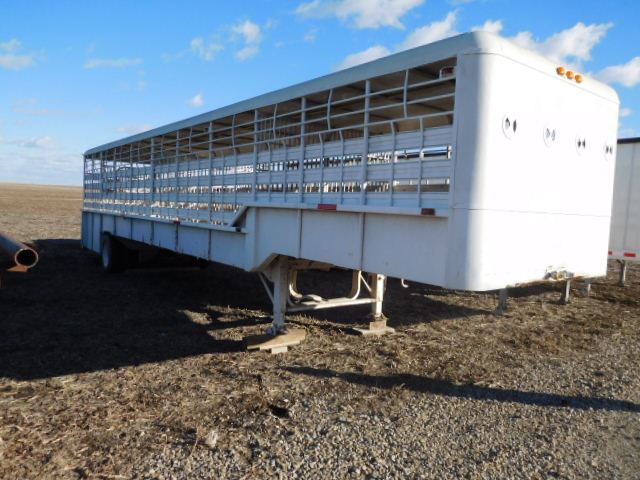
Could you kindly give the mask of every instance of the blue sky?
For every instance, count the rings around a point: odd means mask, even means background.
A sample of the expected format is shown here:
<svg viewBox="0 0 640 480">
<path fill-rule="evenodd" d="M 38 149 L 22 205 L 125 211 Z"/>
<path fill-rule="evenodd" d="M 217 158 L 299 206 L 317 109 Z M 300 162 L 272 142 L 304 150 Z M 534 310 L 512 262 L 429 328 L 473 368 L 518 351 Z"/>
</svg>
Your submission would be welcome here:
<svg viewBox="0 0 640 480">
<path fill-rule="evenodd" d="M 87 148 L 337 70 L 356 63 L 477 28 L 493 31 L 613 85 L 621 96 L 620 136 L 640 136 L 640 14 L 637 1 L 553 1 L 520 2 L 501 0 L 409 0 L 187 1 L 159 1 L 61 2 L 0 0 L 0 180 L 30 183 L 81 184 L 82 154 Z"/>
</svg>

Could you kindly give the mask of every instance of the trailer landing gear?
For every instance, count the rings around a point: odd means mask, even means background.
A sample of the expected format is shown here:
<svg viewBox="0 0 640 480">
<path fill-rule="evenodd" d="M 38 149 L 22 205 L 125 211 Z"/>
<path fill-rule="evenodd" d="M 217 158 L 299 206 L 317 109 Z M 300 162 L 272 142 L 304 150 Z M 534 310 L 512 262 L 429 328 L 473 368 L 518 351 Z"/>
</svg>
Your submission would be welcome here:
<svg viewBox="0 0 640 480">
<path fill-rule="evenodd" d="M 570 303 L 571 301 L 570 293 L 571 285 L 571 280 L 567 279 L 563 287 L 560 300 L 560 304 L 562 305 L 566 305 Z"/>
<path fill-rule="evenodd" d="M 325 299 L 317 295 L 304 295 L 297 290 L 297 273 L 302 270 L 317 268 L 329 269 L 330 265 L 284 257 L 278 257 L 267 270 L 258 274 L 273 305 L 273 319 L 272 324 L 263 335 L 258 335 L 244 338 L 248 350 L 268 350 L 272 353 L 286 352 L 289 346 L 300 344 L 307 337 L 303 329 L 288 329 L 285 322 L 285 314 L 297 312 L 366 304 L 372 305 L 371 320 L 368 329 L 353 329 L 363 335 L 378 335 L 394 332 L 393 328 L 387 326 L 386 319 L 382 313 L 382 307 L 386 277 L 379 274 L 370 274 L 370 284 L 366 281 L 361 271 L 353 271 L 351 291 L 344 297 Z M 363 287 L 370 295 L 361 297 Z"/>
<path fill-rule="evenodd" d="M 372 304 L 372 310 L 370 318 L 369 328 L 365 329 L 359 328 L 352 329 L 357 333 L 364 336 L 375 335 L 379 336 L 389 333 L 393 333 L 396 331 L 391 327 L 387 326 L 387 319 L 382 313 L 382 307 L 383 299 L 386 283 L 386 278 L 384 275 L 376 274 L 370 274 L 370 281 L 371 283 L 370 288 L 371 298 L 375 301 Z"/>
<path fill-rule="evenodd" d="M 505 313 L 508 308 L 508 288 L 499 289 L 498 304 L 495 311 L 495 315 L 501 316 Z"/>
<path fill-rule="evenodd" d="M 627 261 L 619 261 L 620 265 L 620 270 L 618 284 L 619 286 L 624 287 L 626 283 L 626 277 L 628 264 Z"/>
</svg>

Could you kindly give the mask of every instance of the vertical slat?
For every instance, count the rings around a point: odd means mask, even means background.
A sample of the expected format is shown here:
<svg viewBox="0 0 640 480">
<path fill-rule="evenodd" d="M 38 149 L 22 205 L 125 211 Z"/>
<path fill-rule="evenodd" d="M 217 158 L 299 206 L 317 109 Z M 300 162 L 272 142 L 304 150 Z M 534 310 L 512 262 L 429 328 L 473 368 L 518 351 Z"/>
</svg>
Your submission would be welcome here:
<svg viewBox="0 0 640 480">
<path fill-rule="evenodd" d="M 391 122 L 392 139 L 392 143 L 390 163 L 390 167 L 389 172 L 390 172 L 389 179 L 389 194 L 388 198 L 390 207 L 394 205 L 394 189 L 393 184 L 395 176 L 396 154 L 396 141 L 397 135 L 396 131 L 395 122 Z"/>
<path fill-rule="evenodd" d="M 306 118 L 307 101 L 306 97 L 301 97 L 301 115 L 300 138 L 300 151 L 298 169 L 298 180 L 299 184 L 298 189 L 299 204 L 303 202 L 304 192 L 304 166 L 306 142 L 306 124 L 305 126 Z"/>
<path fill-rule="evenodd" d="M 407 103 L 408 97 L 408 91 L 409 73 L 409 69 L 405 70 L 405 74 L 403 92 L 403 108 L 404 118 L 408 118 L 408 107 Z"/>
<path fill-rule="evenodd" d="M 422 184 L 423 174 L 424 156 L 423 152 L 424 148 L 424 122 L 423 118 L 420 118 L 420 152 L 418 172 L 417 187 L 417 193 L 416 197 L 417 203 L 417 207 L 421 208 L 422 204 Z"/>
<path fill-rule="evenodd" d="M 368 163 L 369 145 L 369 131 L 370 111 L 371 80 L 367 79 L 365 83 L 365 108 L 364 115 L 363 138 L 363 148 L 361 168 L 361 176 L 360 180 L 361 186 L 361 204 L 366 206 L 366 187 Z"/>
<path fill-rule="evenodd" d="M 180 130 L 177 131 L 176 142 L 175 169 L 174 176 L 175 174 L 174 182 L 174 186 L 175 190 L 173 210 L 174 215 L 173 216 L 179 219 L 178 204 L 178 200 L 179 190 L 178 186 L 179 170 L 180 148 Z"/>
<path fill-rule="evenodd" d="M 131 148 L 129 150 L 129 185 L 128 200 L 126 208 L 127 213 L 133 213 L 134 209 L 133 182 L 133 152 Z"/>
<path fill-rule="evenodd" d="M 259 121 L 259 110 L 255 108 L 254 113 L 254 131 L 253 162 L 253 171 L 252 190 L 252 194 L 253 200 L 255 203 L 257 196 L 257 169 L 259 149 L 258 139 L 258 131 L 260 130 Z"/>
<path fill-rule="evenodd" d="M 213 160 L 214 156 L 213 149 L 213 122 L 209 122 L 208 129 L 208 153 L 209 159 L 208 192 L 208 209 L 209 223 L 212 223 L 213 207 Z"/>
<path fill-rule="evenodd" d="M 151 166 L 151 176 L 149 197 L 150 199 L 148 211 L 153 215 L 153 206 L 155 199 L 155 137 L 151 139 L 151 156 L 150 160 Z"/>
</svg>

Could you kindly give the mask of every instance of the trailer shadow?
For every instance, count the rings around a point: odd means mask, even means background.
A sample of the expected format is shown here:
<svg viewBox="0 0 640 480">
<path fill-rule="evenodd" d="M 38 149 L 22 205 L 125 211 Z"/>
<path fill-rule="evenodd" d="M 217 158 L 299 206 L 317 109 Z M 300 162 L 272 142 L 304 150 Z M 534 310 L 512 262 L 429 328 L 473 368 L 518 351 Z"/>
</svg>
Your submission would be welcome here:
<svg viewBox="0 0 640 480">
<path fill-rule="evenodd" d="M 218 337 L 211 330 L 222 324 L 224 315 L 207 309 L 208 304 L 234 305 L 240 302 L 227 296 L 231 289 L 206 271 L 193 270 L 171 271 L 150 271 L 140 274 L 106 275 L 101 272 L 95 256 L 80 250 L 79 241 L 66 239 L 38 240 L 37 245 L 42 261 L 28 274 L 9 274 L 6 286 L 0 292 L 0 376 L 20 380 L 28 380 L 157 362 L 205 354 L 229 354 L 243 350 L 243 341 Z M 241 311 L 234 314 L 233 325 L 258 325 L 266 320 Z M 193 312 L 209 312 L 200 318 L 194 318 Z M 244 306 L 252 303 L 244 299 Z"/>
<path fill-rule="evenodd" d="M 232 354 L 243 350 L 242 334 L 260 332 L 270 321 L 270 302 L 256 275 L 217 264 L 203 270 L 191 268 L 143 269 L 119 275 L 102 274 L 97 256 L 80 249 L 79 241 L 71 239 L 44 239 L 36 242 L 41 262 L 28 274 L 11 274 L 0 294 L 0 376 L 20 380 L 44 378 L 176 359 L 205 354 Z M 436 321 L 488 313 L 484 310 L 450 305 L 394 286 L 388 293 L 388 311 L 393 325 L 399 327 L 427 321 Z M 313 312 L 313 327 L 346 333 L 351 327 L 364 324 L 367 307 Z M 345 272 L 321 273 L 311 273 L 309 281 L 330 295 L 348 286 L 349 274 Z M 292 319 L 306 327 L 311 326 L 307 320 Z M 346 279 L 346 283 L 335 280 Z"/>
<path fill-rule="evenodd" d="M 593 410 L 616 411 L 640 413 L 640 405 L 633 402 L 602 397 L 591 397 L 579 395 L 568 395 L 497 388 L 472 385 L 460 385 L 449 381 L 410 374 L 386 375 L 373 375 L 351 372 L 339 372 L 327 369 L 294 366 L 283 368 L 292 373 L 326 379 L 335 379 L 371 388 L 388 389 L 401 388 L 421 393 L 426 393 L 443 396 L 476 400 L 519 403 L 525 405 L 544 407 L 569 408 L 580 410 Z"/>
</svg>

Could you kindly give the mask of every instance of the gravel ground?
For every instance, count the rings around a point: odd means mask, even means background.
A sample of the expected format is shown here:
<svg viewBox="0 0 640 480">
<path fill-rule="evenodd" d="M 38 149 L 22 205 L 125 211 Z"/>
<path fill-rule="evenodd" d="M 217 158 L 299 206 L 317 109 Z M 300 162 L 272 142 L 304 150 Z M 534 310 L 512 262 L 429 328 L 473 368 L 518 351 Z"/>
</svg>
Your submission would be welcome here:
<svg viewBox="0 0 640 480">
<path fill-rule="evenodd" d="M 42 262 L 29 274 L 8 276 L 6 288 L 0 291 L 0 478 L 8 478 L 494 478 L 640 479 L 640 267 L 630 268 L 628 288 L 616 287 L 614 265 L 607 279 L 597 281 L 588 299 L 575 290 L 571 305 L 559 306 L 559 290 L 551 285 L 515 290 L 507 314 L 495 316 L 496 295 L 446 291 L 417 284 L 403 290 L 397 280 L 390 280 L 384 309 L 398 333 L 378 338 L 351 336 L 349 327 L 364 324 L 365 308 L 343 309 L 292 317 L 290 322 L 309 331 L 307 340 L 283 355 L 244 352 L 241 337 L 262 331 L 268 323 L 269 304 L 256 276 L 217 265 L 205 269 L 146 269 L 115 276 L 102 275 L 94 256 L 78 248 L 80 190 L 0 185 L 0 229 L 37 244 Z M 347 287 L 349 276 L 339 271 L 303 276 L 301 286 L 315 284 L 322 294 Z"/>
</svg>

